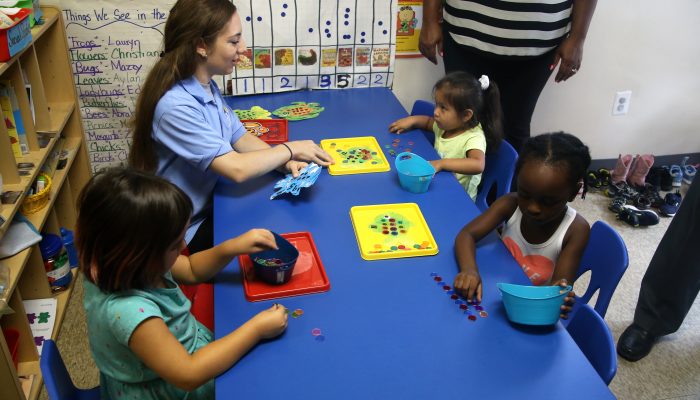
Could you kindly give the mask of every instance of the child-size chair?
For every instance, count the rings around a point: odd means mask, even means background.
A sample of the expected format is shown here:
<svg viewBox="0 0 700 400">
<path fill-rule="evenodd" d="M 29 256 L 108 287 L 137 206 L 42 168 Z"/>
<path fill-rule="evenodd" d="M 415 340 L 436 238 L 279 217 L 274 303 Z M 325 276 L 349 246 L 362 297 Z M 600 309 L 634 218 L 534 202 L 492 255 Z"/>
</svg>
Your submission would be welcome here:
<svg viewBox="0 0 700 400">
<path fill-rule="evenodd" d="M 187 285 L 180 282 L 179 286 L 183 293 L 191 302 L 191 312 L 197 320 L 205 326 L 211 331 L 214 332 L 214 310 L 213 306 L 214 300 L 213 283 L 203 283 L 192 285 Z M 189 248 L 184 248 L 181 253 L 183 256 L 190 256 Z"/>
<path fill-rule="evenodd" d="M 481 177 L 480 188 L 475 200 L 477 206 L 482 213 L 488 208 L 487 197 L 495 185 L 495 195 L 494 200 L 510 192 L 513 177 L 518 154 L 512 146 L 507 141 L 503 140 L 500 144 L 499 148 L 494 152 L 487 151 L 485 158 L 485 167 Z"/>
<path fill-rule="evenodd" d="M 44 341 L 40 361 L 40 367 L 46 390 L 50 400 L 100 400 L 100 390 L 99 386 L 91 389 L 79 389 L 75 387 L 70 377 L 56 345 L 54 341 L 49 339 Z"/>
<path fill-rule="evenodd" d="M 419 115 L 433 117 L 434 113 L 435 105 L 431 102 L 423 100 L 415 100 L 410 116 L 414 116 Z M 434 144 L 434 134 L 431 132 L 422 131 L 424 135 L 433 146 Z"/>
<path fill-rule="evenodd" d="M 573 319 L 580 303 L 588 303 L 597 290 L 598 296 L 594 308 L 600 316 L 604 318 L 614 292 L 629 263 L 627 248 L 622 238 L 610 225 L 602 221 L 597 221 L 592 225 L 588 242 L 583 254 L 576 277 L 577 280 L 584 272 L 591 271 L 589 286 L 585 293 L 577 298 L 574 309 L 570 315 Z"/>
<path fill-rule="evenodd" d="M 603 318 L 588 304 L 583 304 L 579 306 L 578 311 L 569 324 L 566 329 L 604 382 L 608 385 L 615 375 L 617 368 L 617 359 L 614 341 L 611 333 Z"/>
</svg>

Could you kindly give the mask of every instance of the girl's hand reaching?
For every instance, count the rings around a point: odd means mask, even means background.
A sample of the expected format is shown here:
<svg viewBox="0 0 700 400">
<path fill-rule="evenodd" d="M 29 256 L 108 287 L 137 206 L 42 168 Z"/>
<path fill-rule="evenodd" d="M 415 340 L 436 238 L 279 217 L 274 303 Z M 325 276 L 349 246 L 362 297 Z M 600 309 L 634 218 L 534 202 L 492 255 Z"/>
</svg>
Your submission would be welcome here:
<svg viewBox="0 0 700 400">
<path fill-rule="evenodd" d="M 392 133 L 400 134 L 404 132 L 413 128 L 413 122 L 412 117 L 405 117 L 393 122 L 389 127 L 389 131 Z"/>
<path fill-rule="evenodd" d="M 285 307 L 279 304 L 274 304 L 272 307 L 259 313 L 250 320 L 253 325 L 260 339 L 267 339 L 275 337 L 282 333 L 287 328 L 288 318 Z"/>
<path fill-rule="evenodd" d="M 237 238 L 240 246 L 239 253 L 252 253 L 272 249 L 278 249 L 274 236 L 268 229 L 252 229 Z"/>
<path fill-rule="evenodd" d="M 469 300 L 475 299 L 477 302 L 481 302 L 482 296 L 482 282 L 478 271 L 461 271 L 455 278 L 453 286 L 456 291 L 463 297 Z"/>
<path fill-rule="evenodd" d="M 576 300 L 575 297 L 576 295 L 573 288 L 567 295 L 564 300 L 564 304 L 562 304 L 561 309 L 560 318 L 564 319 L 568 319 L 568 315 L 571 311 L 573 307 Z M 553 285 L 562 287 L 564 289 L 569 285 L 567 279 L 562 279 Z"/>
</svg>

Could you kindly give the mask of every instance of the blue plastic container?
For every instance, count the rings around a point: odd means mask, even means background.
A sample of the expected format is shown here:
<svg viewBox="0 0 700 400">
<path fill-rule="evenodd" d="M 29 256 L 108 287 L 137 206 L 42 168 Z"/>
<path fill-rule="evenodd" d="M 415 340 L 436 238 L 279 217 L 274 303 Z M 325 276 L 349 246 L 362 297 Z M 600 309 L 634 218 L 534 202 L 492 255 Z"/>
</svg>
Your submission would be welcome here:
<svg viewBox="0 0 700 400">
<path fill-rule="evenodd" d="M 560 286 L 536 286 L 520 285 L 505 283 L 498 283 L 498 287 L 501 292 L 502 298 L 508 318 L 512 322 L 528 325 L 552 325 L 558 321 L 564 299 L 571 290 L 571 285 L 564 288 Z"/>
<path fill-rule="evenodd" d="M 395 158 L 395 166 L 398 172 L 399 180 L 402 187 L 406 190 L 413 193 L 422 193 L 427 191 L 432 180 L 435 174 L 435 169 L 428 161 L 413 153 L 407 152 L 402 152 Z"/>
<path fill-rule="evenodd" d="M 73 232 L 65 228 L 61 227 L 60 231 L 64 246 L 67 252 L 71 268 L 77 267 L 79 263 L 78 255 L 74 243 L 74 239 Z"/>
<path fill-rule="evenodd" d="M 45 270 L 52 290 L 57 291 L 66 289 L 70 284 L 72 277 L 67 253 L 63 245 L 63 241 L 58 235 L 52 234 L 42 234 L 43 238 L 39 245 L 40 250 L 44 263 Z"/>
<path fill-rule="evenodd" d="M 277 250 L 272 249 L 250 254 L 250 257 L 253 262 L 254 272 L 257 278 L 265 282 L 272 284 L 283 284 L 289 281 L 291 278 L 295 264 L 300 253 L 291 243 L 281 236 L 273 232 L 278 248 Z"/>
</svg>

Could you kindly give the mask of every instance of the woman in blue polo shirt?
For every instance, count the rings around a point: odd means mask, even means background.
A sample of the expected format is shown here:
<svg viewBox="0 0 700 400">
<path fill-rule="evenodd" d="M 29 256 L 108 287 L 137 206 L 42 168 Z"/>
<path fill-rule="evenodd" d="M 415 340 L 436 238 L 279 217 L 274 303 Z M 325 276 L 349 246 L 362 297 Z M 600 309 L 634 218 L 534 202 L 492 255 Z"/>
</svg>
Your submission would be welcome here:
<svg viewBox="0 0 700 400">
<path fill-rule="evenodd" d="M 246 132 L 238 117 L 225 103 L 216 84 L 211 80 L 212 76 L 230 74 L 246 48 L 239 16 L 234 5 L 228 0 L 178 0 L 178 7 L 174 7 L 165 25 L 164 49 L 145 81 L 138 99 L 132 123 L 133 142 L 130 151 L 129 165 L 138 169 L 155 173 L 171 181 L 189 195 L 194 205 L 193 215 L 185 238 L 191 253 L 211 247 L 213 243 L 211 208 L 212 193 L 218 176 L 223 176 L 235 182 L 242 182 L 280 167 L 296 175 L 309 161 L 327 167 L 333 159 L 312 141 L 294 141 L 273 147 Z M 208 18 L 189 18 L 185 13 L 206 13 Z"/>
</svg>

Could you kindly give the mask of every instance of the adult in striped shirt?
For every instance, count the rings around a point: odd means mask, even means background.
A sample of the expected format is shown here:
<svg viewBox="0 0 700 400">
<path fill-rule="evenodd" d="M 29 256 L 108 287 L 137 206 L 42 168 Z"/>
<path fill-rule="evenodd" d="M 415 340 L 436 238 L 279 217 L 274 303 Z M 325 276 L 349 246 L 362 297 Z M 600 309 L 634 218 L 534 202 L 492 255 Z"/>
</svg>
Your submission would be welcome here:
<svg viewBox="0 0 700 400">
<path fill-rule="evenodd" d="M 499 84 L 504 120 L 505 138 L 519 151 L 523 143 L 530 135 L 530 123 L 539 96 L 551 74 L 559 66 L 554 81 L 559 82 L 566 81 L 580 70 L 584 43 L 597 0 L 424 0 L 423 26 L 420 35 L 420 51 L 427 58 L 437 65 L 436 52 L 443 56 L 446 73 L 458 70 L 465 70 L 476 76 L 487 75 Z"/>
</svg>

